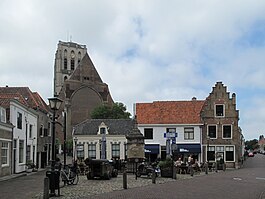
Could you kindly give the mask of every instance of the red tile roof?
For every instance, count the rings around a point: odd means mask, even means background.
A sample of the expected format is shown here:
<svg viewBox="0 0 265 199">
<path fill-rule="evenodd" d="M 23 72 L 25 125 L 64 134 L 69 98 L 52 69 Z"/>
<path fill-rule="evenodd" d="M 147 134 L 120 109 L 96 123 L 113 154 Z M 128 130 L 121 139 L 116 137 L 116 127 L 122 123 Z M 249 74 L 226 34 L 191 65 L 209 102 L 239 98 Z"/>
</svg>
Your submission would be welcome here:
<svg viewBox="0 0 265 199">
<path fill-rule="evenodd" d="M 22 104 L 26 106 L 28 105 L 26 101 L 24 99 L 22 95 L 18 93 L 0 93 L 0 106 L 4 107 L 5 108 L 9 108 L 10 105 L 10 101 L 13 99 L 18 101 Z"/>
<path fill-rule="evenodd" d="M 136 110 L 137 122 L 140 124 L 201 124 L 200 113 L 205 102 L 204 100 L 193 100 L 191 101 L 156 101 L 152 103 L 136 103 Z"/>
<path fill-rule="evenodd" d="M 39 109 L 45 112 L 48 112 L 49 108 L 48 106 L 37 92 L 34 92 L 34 93 L 27 87 L 0 87 L 0 93 L 2 97 L 0 100 L 1 101 L 0 104 L 5 104 L 5 106 L 6 106 L 8 102 L 8 107 L 10 101 L 7 102 L 8 99 L 17 99 L 23 104 L 33 109 Z"/>
</svg>

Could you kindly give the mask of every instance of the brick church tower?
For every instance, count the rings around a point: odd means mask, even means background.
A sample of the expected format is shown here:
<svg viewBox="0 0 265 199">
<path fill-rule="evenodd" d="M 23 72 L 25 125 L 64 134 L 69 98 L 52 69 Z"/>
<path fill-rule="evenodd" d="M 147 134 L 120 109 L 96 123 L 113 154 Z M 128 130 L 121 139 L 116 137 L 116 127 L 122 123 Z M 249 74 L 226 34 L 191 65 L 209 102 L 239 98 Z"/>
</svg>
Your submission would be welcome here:
<svg viewBox="0 0 265 199">
<path fill-rule="evenodd" d="M 63 42 L 59 41 L 58 48 L 56 52 L 55 59 L 54 72 L 54 95 L 58 95 L 64 102 L 61 109 L 58 113 L 65 111 L 67 115 L 67 121 L 66 119 L 67 127 L 67 137 L 70 138 L 73 130 L 73 126 L 77 125 L 87 119 L 91 119 L 90 115 L 93 109 L 98 106 L 103 104 L 107 104 L 111 106 L 114 103 L 112 98 L 107 84 L 103 82 L 96 69 L 87 52 L 86 46 L 71 42 Z"/>
</svg>

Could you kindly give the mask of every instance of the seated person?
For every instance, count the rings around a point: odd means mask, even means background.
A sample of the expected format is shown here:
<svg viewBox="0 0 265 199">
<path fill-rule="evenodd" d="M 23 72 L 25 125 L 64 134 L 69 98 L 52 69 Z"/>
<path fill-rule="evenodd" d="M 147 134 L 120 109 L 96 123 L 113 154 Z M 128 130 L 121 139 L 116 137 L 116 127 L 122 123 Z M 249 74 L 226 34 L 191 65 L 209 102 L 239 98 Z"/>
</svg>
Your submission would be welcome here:
<svg viewBox="0 0 265 199">
<path fill-rule="evenodd" d="M 181 166 L 182 162 L 183 163 L 180 157 L 176 162 L 175 160 L 175 166 L 177 167 Z"/>
</svg>

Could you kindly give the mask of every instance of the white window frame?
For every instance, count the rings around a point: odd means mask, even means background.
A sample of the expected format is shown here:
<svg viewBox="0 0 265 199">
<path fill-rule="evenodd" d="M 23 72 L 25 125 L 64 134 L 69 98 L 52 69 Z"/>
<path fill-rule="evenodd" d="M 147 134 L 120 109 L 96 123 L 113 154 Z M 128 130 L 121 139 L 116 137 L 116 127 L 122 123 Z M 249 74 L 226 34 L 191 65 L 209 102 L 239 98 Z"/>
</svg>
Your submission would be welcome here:
<svg viewBox="0 0 265 199">
<path fill-rule="evenodd" d="M 1 157 L 2 167 L 10 166 L 9 165 L 9 161 L 10 159 L 9 160 L 10 156 L 9 158 L 10 151 L 10 147 L 8 146 L 10 146 L 9 142 L 5 141 L 2 141 L 1 146 Z M 3 158 L 7 159 L 6 160 L 6 163 L 3 163 Z M 4 156 L 4 152 L 2 151 L 6 151 L 6 156 Z M 3 145 L 7 144 L 6 145 L 6 146 Z"/>
<path fill-rule="evenodd" d="M 90 143 L 92 144 L 88 144 L 88 157 L 94 159 L 96 159 L 96 144 L 94 143 Z M 93 156 L 89 156 L 92 154 L 93 154 Z"/>
<path fill-rule="evenodd" d="M 225 161 L 227 162 L 235 162 L 235 146 L 231 145 L 233 146 L 225 146 Z M 228 161 L 226 155 L 227 155 L 226 152 L 228 151 L 233 151 L 233 160 L 230 160 Z M 232 148 L 233 148 L 233 150 L 229 150 Z"/>
<path fill-rule="evenodd" d="M 120 151 L 121 147 L 120 148 L 120 143 L 112 143 L 111 148 L 112 146 L 112 158 L 120 158 L 120 153 L 121 155 Z M 113 156 L 114 154 L 119 155 L 117 156 Z"/>
<path fill-rule="evenodd" d="M 218 130 L 217 127 L 218 128 L 216 124 L 208 124 L 207 127 L 207 134 L 210 138 L 211 139 L 217 139 L 218 135 L 217 134 L 218 134 Z M 210 137 L 209 132 L 209 127 L 211 126 L 215 126 L 216 128 L 216 133 L 216 137 Z"/>
<path fill-rule="evenodd" d="M 184 127 L 184 140 L 194 140 L 194 127 Z M 190 136 L 191 135 L 193 136 Z"/>
<path fill-rule="evenodd" d="M 232 139 L 233 135 L 233 126 L 230 124 L 226 124 L 222 125 L 222 138 L 225 139 Z M 224 126 L 231 126 L 231 137 L 224 137 Z"/>
<path fill-rule="evenodd" d="M 216 117 L 225 117 L 225 104 L 215 104 L 214 109 L 215 118 Z M 223 115 L 217 115 L 216 110 L 216 106 L 223 106 Z"/>
</svg>

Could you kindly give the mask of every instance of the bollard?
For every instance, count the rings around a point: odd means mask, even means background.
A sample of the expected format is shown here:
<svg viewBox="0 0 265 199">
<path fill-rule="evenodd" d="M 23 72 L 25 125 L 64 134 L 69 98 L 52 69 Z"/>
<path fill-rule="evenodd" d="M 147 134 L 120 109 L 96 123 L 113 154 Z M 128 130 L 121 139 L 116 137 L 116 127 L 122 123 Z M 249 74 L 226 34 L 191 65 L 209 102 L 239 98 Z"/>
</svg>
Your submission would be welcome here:
<svg viewBox="0 0 265 199">
<path fill-rule="evenodd" d="M 208 174 L 208 164 L 209 163 L 205 162 L 205 174 Z"/>
<path fill-rule="evenodd" d="M 172 171 L 173 174 L 172 179 L 176 179 L 176 168 L 177 167 L 173 166 L 173 173 Z"/>
<path fill-rule="evenodd" d="M 49 197 L 49 179 L 50 178 L 46 177 L 44 179 L 44 186 L 43 199 L 48 199 Z"/>
<path fill-rule="evenodd" d="M 156 176 L 155 169 L 153 169 L 152 174 L 152 183 L 155 184 L 156 184 Z"/>
<path fill-rule="evenodd" d="M 226 165 L 227 164 L 223 163 L 223 171 L 227 170 L 226 169 Z"/>
<path fill-rule="evenodd" d="M 126 168 L 124 168 L 123 175 L 123 188 L 126 189 L 127 189 L 127 173 Z"/>
<path fill-rule="evenodd" d="M 194 170 L 192 165 L 190 165 L 190 173 L 192 177 L 194 174 Z"/>
</svg>

